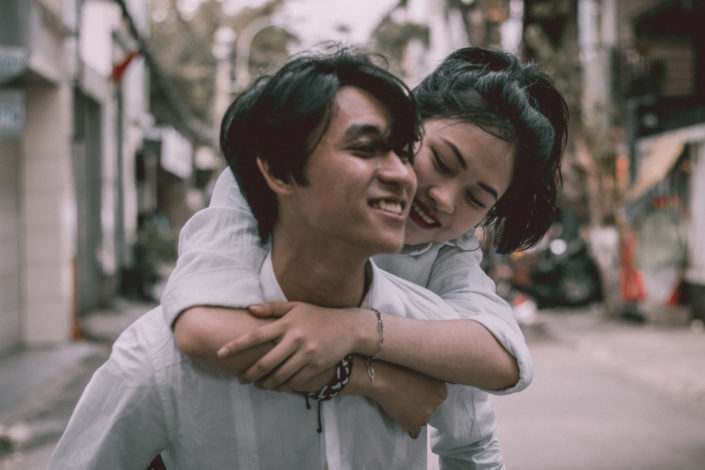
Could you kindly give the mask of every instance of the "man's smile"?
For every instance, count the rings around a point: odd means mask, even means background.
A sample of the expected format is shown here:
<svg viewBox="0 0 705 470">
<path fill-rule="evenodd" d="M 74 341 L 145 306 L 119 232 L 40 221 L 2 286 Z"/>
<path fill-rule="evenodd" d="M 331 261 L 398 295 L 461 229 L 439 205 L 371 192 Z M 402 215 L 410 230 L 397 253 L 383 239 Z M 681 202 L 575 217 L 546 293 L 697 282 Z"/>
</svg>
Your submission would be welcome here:
<svg viewBox="0 0 705 470">
<path fill-rule="evenodd" d="M 404 211 L 406 205 L 404 201 L 398 201 L 386 199 L 375 199 L 377 200 L 370 201 L 369 204 L 372 208 L 378 209 L 395 215 L 402 215 Z"/>
</svg>

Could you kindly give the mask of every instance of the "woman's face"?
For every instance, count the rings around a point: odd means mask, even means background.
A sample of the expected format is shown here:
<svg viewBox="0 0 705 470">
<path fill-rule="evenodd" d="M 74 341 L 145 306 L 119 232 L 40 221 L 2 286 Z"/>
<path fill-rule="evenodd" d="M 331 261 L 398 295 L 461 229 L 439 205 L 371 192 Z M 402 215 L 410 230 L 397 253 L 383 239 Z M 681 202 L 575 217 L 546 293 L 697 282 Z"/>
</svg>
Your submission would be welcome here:
<svg viewBox="0 0 705 470">
<path fill-rule="evenodd" d="M 414 168 L 418 181 L 418 188 L 406 226 L 405 244 L 410 245 L 432 242 L 448 241 L 458 237 L 480 223 L 491 208 L 506 191 L 512 181 L 515 146 L 492 135 L 471 123 L 448 119 L 433 119 L 425 122 L 423 140 L 414 162 Z"/>
</svg>

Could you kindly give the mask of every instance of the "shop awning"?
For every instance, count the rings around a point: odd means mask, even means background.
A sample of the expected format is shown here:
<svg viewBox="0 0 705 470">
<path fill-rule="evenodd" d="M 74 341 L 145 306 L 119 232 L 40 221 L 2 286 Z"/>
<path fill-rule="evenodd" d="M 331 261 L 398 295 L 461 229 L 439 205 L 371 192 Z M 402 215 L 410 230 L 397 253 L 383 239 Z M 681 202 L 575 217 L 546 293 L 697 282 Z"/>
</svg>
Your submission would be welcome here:
<svg viewBox="0 0 705 470">
<path fill-rule="evenodd" d="M 627 190 L 623 199 L 624 204 L 629 204 L 637 200 L 655 185 L 664 179 L 672 169 L 682 153 L 685 145 L 684 141 L 676 136 L 672 134 L 663 136 L 656 141 L 651 149 L 641 161 L 637 176 L 634 182 Z"/>
</svg>

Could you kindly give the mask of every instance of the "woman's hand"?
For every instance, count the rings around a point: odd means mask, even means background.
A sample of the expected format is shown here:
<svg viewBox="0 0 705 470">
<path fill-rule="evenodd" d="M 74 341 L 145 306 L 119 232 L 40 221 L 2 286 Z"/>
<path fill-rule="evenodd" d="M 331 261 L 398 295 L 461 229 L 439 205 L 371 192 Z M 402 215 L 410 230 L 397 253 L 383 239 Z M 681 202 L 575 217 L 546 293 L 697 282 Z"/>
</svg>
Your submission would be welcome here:
<svg viewBox="0 0 705 470">
<path fill-rule="evenodd" d="M 233 356 L 250 348 L 266 343 L 274 343 L 274 348 L 258 360 L 250 367 L 238 376 L 241 383 L 255 383 L 259 388 L 283 391 L 298 390 L 320 373 L 334 366 L 347 354 L 353 351 L 362 332 L 366 328 L 376 335 L 376 320 L 373 312 L 358 308 L 336 309 L 324 308 L 301 302 L 273 302 L 248 308 L 257 317 L 277 317 L 277 320 L 243 335 L 225 344 L 218 352 L 218 356 L 222 358 Z"/>
</svg>

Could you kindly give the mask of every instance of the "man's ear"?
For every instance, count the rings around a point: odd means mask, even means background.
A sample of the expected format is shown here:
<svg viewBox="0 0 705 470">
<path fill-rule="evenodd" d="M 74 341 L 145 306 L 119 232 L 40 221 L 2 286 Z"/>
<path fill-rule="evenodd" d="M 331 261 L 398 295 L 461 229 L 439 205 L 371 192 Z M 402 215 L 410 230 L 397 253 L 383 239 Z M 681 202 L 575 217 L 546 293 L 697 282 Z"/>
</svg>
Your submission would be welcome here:
<svg viewBox="0 0 705 470">
<path fill-rule="evenodd" d="M 256 161 L 259 169 L 271 190 L 277 194 L 282 195 L 292 194 L 293 186 L 290 182 L 282 180 L 271 173 L 268 163 L 259 157 L 257 157 Z"/>
</svg>

